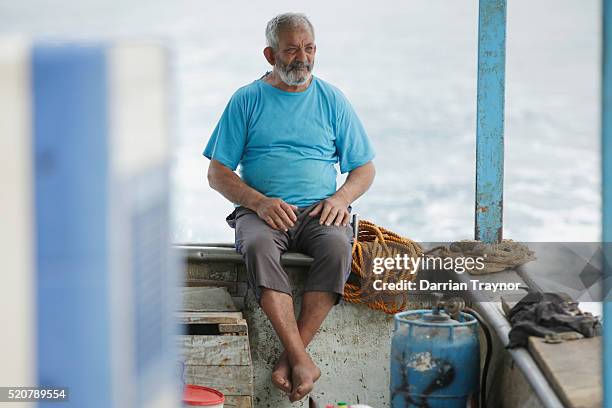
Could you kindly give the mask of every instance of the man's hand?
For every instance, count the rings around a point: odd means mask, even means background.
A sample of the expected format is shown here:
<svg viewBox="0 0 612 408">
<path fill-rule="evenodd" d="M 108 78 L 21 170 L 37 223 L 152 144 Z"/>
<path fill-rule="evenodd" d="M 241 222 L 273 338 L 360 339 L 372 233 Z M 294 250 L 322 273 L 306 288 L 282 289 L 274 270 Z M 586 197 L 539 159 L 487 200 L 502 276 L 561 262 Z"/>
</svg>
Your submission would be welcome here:
<svg viewBox="0 0 612 408">
<path fill-rule="evenodd" d="M 288 229 L 294 226 L 295 221 L 297 221 L 297 217 L 295 213 L 297 207 L 289 204 L 278 198 L 271 198 L 265 197 L 258 201 L 258 202 L 254 209 L 259 217 L 263 220 L 270 226 L 275 229 L 287 232 Z"/>
<path fill-rule="evenodd" d="M 349 203 L 336 196 L 333 196 L 320 202 L 308 215 L 311 216 L 315 216 L 321 213 L 320 219 L 320 223 L 329 226 L 333 224 L 337 226 L 341 225 L 346 226 L 350 219 L 350 214 L 348 210 Z"/>
<path fill-rule="evenodd" d="M 375 171 L 373 163 L 371 161 L 350 171 L 348 176 L 342 187 L 331 197 L 320 202 L 309 214 L 311 217 L 320 214 L 320 224 L 331 225 L 333 224 L 337 226 L 341 225 L 345 226 L 349 224 L 350 214 L 348 210 L 349 205 L 366 191 L 372 183 L 375 175 Z"/>
</svg>

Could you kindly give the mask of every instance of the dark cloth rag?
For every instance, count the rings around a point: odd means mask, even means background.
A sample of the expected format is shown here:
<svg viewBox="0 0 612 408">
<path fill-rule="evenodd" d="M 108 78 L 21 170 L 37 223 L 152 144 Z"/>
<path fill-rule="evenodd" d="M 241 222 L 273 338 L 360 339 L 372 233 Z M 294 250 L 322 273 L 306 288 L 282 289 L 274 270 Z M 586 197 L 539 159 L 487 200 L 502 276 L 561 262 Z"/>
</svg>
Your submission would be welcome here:
<svg viewBox="0 0 612 408">
<path fill-rule="evenodd" d="M 590 313 L 583 313 L 577 308 L 577 304 L 568 297 L 553 293 L 530 292 L 509 311 L 509 317 L 512 327 L 509 333 L 509 343 L 508 348 L 521 347 L 526 347 L 528 343 L 528 336 L 544 337 L 549 334 L 574 331 L 580 333 L 586 337 L 592 337 L 601 335 L 602 328 L 599 319 Z"/>
</svg>

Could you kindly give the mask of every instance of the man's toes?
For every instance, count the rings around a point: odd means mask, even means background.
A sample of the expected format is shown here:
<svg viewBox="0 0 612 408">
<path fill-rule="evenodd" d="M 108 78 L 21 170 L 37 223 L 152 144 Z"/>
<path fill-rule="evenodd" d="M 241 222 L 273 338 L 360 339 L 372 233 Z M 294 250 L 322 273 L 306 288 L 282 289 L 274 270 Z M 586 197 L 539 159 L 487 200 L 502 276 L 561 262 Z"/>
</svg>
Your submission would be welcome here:
<svg viewBox="0 0 612 408">
<path fill-rule="evenodd" d="M 273 373 L 272 376 L 272 381 L 275 386 L 283 391 L 287 393 L 291 393 L 291 385 L 290 381 L 282 376 L 281 374 L 277 373 Z"/>
<path fill-rule="evenodd" d="M 300 384 L 291 395 L 290 397 L 290 401 L 293 402 L 299 401 L 312 391 L 313 387 L 312 383 L 308 384 Z"/>
</svg>

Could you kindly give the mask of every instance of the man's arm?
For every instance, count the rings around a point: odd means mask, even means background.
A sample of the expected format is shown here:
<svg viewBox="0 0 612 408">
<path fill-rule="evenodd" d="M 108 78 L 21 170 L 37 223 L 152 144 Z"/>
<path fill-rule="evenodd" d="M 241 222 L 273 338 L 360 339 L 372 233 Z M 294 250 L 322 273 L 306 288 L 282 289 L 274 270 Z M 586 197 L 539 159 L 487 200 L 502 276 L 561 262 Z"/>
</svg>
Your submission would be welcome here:
<svg viewBox="0 0 612 408">
<path fill-rule="evenodd" d="M 347 207 L 370 188 L 375 176 L 375 169 L 374 165 L 371 161 L 350 171 L 346 181 L 334 195 L 320 203 L 309 213 L 310 217 L 320 214 L 320 224 L 332 225 L 332 223 L 337 226 L 341 225 L 348 225 L 350 214 Z"/>
<path fill-rule="evenodd" d="M 298 217 L 294 214 L 297 207 L 286 203 L 282 200 L 277 198 L 269 198 L 247 185 L 237 174 L 217 160 L 212 159 L 209 166 L 207 177 L 210 186 L 232 202 L 248 208 L 256 212 L 260 218 L 273 228 L 286 231 L 293 226 Z"/>
</svg>

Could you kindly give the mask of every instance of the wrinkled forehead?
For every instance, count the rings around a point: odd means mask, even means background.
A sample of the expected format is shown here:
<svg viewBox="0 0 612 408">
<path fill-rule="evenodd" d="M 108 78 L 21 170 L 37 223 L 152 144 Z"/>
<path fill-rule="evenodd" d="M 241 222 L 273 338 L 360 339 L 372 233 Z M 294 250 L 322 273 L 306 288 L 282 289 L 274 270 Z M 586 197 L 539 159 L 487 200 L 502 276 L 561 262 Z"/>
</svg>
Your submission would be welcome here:
<svg viewBox="0 0 612 408">
<path fill-rule="evenodd" d="M 314 37 L 310 29 L 306 26 L 300 26 L 294 27 L 289 27 L 279 30 L 278 37 L 280 47 L 295 45 L 302 46 L 308 44 L 314 45 Z"/>
</svg>

